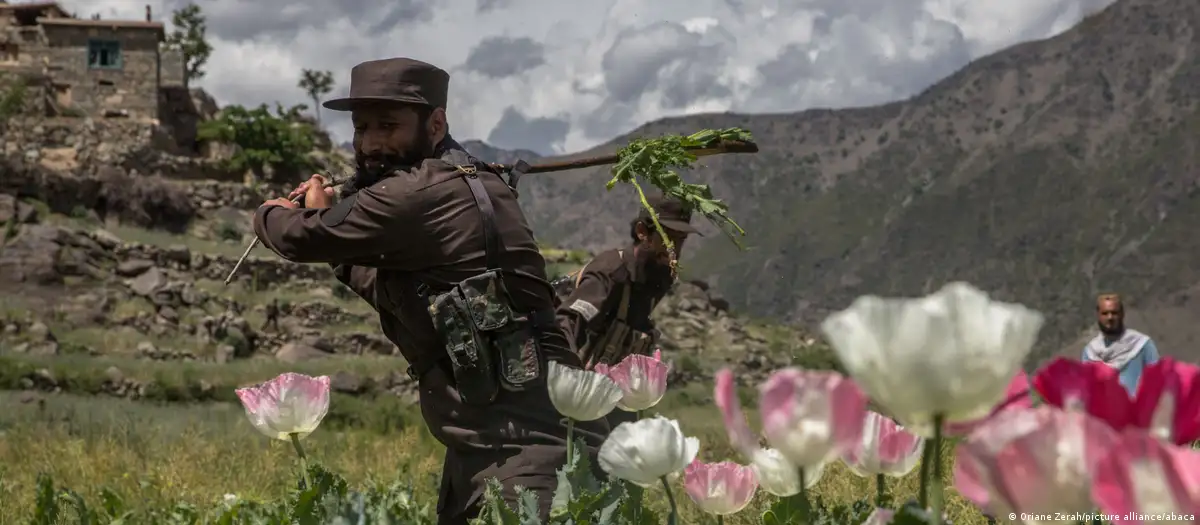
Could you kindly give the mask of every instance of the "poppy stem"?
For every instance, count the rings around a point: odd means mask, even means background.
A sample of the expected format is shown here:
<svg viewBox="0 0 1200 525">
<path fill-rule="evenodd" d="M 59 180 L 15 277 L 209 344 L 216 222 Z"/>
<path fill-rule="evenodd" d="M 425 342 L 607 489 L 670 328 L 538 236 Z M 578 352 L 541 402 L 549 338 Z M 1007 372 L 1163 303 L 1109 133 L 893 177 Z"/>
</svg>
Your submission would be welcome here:
<svg viewBox="0 0 1200 525">
<path fill-rule="evenodd" d="M 300 442 L 299 435 L 296 433 L 289 434 L 290 440 L 298 456 L 301 468 L 301 472 L 305 490 L 312 488 L 306 455 Z"/>
<path fill-rule="evenodd" d="M 677 525 L 678 519 L 677 505 L 666 476 L 660 478 L 661 483 L 666 493 L 670 508 L 670 514 L 667 523 L 669 525 Z"/>
<path fill-rule="evenodd" d="M 717 525 L 724 525 L 723 516 L 724 515 L 717 515 Z"/>
<path fill-rule="evenodd" d="M 931 482 L 933 525 L 941 525 L 943 518 L 944 497 L 943 480 L 943 463 L 941 459 L 941 446 L 943 438 L 943 428 L 945 421 L 944 415 L 936 414 L 934 418 L 933 459 Z"/>
<path fill-rule="evenodd" d="M 567 417 L 567 427 L 566 438 L 567 442 L 566 449 L 567 463 L 569 464 L 572 462 L 574 445 L 574 441 L 573 436 L 574 432 L 575 422 L 573 418 Z"/>
<path fill-rule="evenodd" d="M 810 506 L 807 490 L 807 481 L 805 477 L 806 473 L 804 468 L 800 468 L 798 471 L 798 477 L 800 484 L 800 490 L 797 495 L 799 498 L 805 516 L 809 516 Z"/>
<path fill-rule="evenodd" d="M 877 507 L 884 507 L 884 502 L 886 491 L 886 481 L 883 474 L 876 474 L 876 503 Z"/>
<path fill-rule="evenodd" d="M 925 509 L 929 507 L 929 480 L 931 467 L 931 463 L 934 452 L 933 445 L 933 440 L 926 439 L 924 443 L 920 465 L 920 482 L 918 498 L 918 502 L 921 508 Z"/>
</svg>

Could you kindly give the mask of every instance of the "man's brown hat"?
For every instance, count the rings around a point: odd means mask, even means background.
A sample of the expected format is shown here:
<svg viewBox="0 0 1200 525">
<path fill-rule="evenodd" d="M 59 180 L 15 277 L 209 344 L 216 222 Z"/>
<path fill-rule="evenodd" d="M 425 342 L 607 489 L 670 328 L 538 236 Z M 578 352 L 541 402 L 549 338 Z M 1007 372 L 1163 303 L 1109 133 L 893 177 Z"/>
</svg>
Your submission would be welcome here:
<svg viewBox="0 0 1200 525">
<path fill-rule="evenodd" d="M 445 71 L 430 64 L 407 58 L 393 58 L 360 63 L 352 68 L 349 97 L 332 99 L 322 103 L 325 108 L 336 111 L 350 111 L 355 102 L 372 101 L 390 101 L 428 106 L 434 108 L 446 108 L 448 94 L 449 74 Z"/>
<path fill-rule="evenodd" d="M 690 234 L 704 235 L 689 223 L 693 212 L 688 205 L 675 198 L 668 198 L 660 194 L 646 198 L 658 216 L 659 223 L 667 229 Z M 652 224 L 649 213 L 643 206 L 638 218 L 645 220 L 647 224 Z"/>
</svg>

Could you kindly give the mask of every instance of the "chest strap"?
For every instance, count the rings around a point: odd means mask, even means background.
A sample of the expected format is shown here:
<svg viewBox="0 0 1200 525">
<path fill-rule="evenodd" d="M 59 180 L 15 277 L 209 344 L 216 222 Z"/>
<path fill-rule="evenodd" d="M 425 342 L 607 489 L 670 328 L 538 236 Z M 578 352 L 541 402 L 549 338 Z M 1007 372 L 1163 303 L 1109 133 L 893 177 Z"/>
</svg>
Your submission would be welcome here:
<svg viewBox="0 0 1200 525">
<path fill-rule="evenodd" d="M 617 321 L 627 325 L 628 312 L 631 295 L 632 283 L 632 279 L 630 279 L 624 283 L 621 300 L 618 307 L 617 316 Z M 625 263 L 624 254 L 624 250 L 619 250 L 618 254 L 623 264 Z"/>
<path fill-rule="evenodd" d="M 461 174 L 468 185 L 477 207 L 480 211 L 485 245 L 485 257 L 487 270 L 501 271 L 501 257 L 505 252 L 505 247 L 499 231 L 494 207 L 485 187 L 479 177 L 479 168 L 483 166 L 487 173 L 492 173 L 486 165 L 462 150 L 454 149 L 447 151 L 444 159 L 452 163 Z"/>
</svg>

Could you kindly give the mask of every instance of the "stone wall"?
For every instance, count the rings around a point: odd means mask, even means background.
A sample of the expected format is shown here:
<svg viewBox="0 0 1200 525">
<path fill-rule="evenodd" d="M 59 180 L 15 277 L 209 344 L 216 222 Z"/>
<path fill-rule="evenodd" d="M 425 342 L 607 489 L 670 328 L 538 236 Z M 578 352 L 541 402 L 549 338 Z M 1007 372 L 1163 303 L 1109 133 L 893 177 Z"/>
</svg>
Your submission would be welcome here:
<svg viewBox="0 0 1200 525">
<path fill-rule="evenodd" d="M 187 193 L 194 209 L 207 210 L 222 207 L 229 207 L 244 210 L 254 210 L 268 199 L 286 195 L 292 188 L 281 185 L 271 185 L 265 184 L 253 186 L 209 180 L 184 183 L 180 185 Z"/>
<path fill-rule="evenodd" d="M 190 89 L 179 86 L 164 86 L 159 91 L 159 120 L 161 124 L 173 130 L 176 152 L 188 155 L 198 155 L 215 158 L 220 157 L 205 150 L 211 150 L 198 141 L 198 129 L 201 122 L 213 119 L 219 110 L 215 101 L 208 93 L 201 89 Z"/>
<path fill-rule="evenodd" d="M 36 60 L 41 56 L 34 51 L 44 48 L 44 38 L 38 27 L 18 26 L 8 17 L 0 15 L 0 47 L 4 48 L 0 56 L 0 97 L 15 84 L 25 84 L 24 104 L 21 113 L 33 115 L 42 115 L 46 111 L 43 105 L 45 84 L 42 65 Z"/>
<path fill-rule="evenodd" d="M 72 173 L 95 174 L 104 169 L 116 167 L 132 175 L 154 175 L 183 180 L 240 180 L 242 175 L 223 169 L 217 161 L 188 156 L 186 151 L 180 152 L 173 129 L 153 123 L 128 119 L 58 118 L 27 117 L 16 119 L 8 124 L 0 154 L 7 157 L 19 157 L 27 164 L 38 164 L 46 169 Z"/>
<path fill-rule="evenodd" d="M 44 202 L 52 211 L 66 215 L 73 215 L 84 210 L 92 210 L 102 220 L 112 219 L 145 228 L 154 228 L 181 233 L 185 232 L 195 217 L 196 211 L 186 193 L 177 184 L 160 177 L 134 176 L 116 167 L 101 168 L 92 174 L 47 169 L 36 163 L 28 163 L 19 157 L 11 158 L 0 158 L 0 193 Z"/>
<path fill-rule="evenodd" d="M 5 16 L 0 16 L 0 43 L 5 44 L 8 50 L 3 57 L 0 57 L 0 70 L 19 68 L 36 68 L 40 70 L 41 65 L 40 60 L 40 51 L 44 46 L 44 35 L 37 26 L 21 26 L 13 24 Z M 15 47 L 15 60 L 12 60 L 13 51 Z"/>
<path fill-rule="evenodd" d="M 179 50 L 172 47 L 169 47 L 160 49 L 159 64 L 159 88 L 188 88 L 185 78 L 185 69 L 186 65 L 183 53 Z"/>
<path fill-rule="evenodd" d="M 30 51 L 47 59 L 56 92 L 52 99 L 61 111 L 70 113 L 77 111 L 96 116 L 127 114 L 132 117 L 158 118 L 159 29 L 122 27 L 118 29 L 100 26 L 81 26 L 49 24 L 42 27 L 46 37 L 46 47 Z M 121 67 L 112 69 L 90 68 L 88 62 L 88 40 L 110 40 L 120 42 Z"/>
</svg>

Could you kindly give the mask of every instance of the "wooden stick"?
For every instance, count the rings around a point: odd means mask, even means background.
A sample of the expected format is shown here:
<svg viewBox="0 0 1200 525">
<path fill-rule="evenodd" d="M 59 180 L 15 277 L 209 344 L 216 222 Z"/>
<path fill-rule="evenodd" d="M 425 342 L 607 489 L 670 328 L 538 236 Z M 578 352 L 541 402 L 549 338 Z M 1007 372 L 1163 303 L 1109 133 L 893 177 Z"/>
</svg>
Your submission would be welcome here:
<svg viewBox="0 0 1200 525">
<path fill-rule="evenodd" d="M 616 164 L 619 160 L 618 155 L 614 154 L 572 160 L 548 162 L 531 165 L 523 172 L 529 174 L 565 171 L 590 167 Z M 690 148 L 691 153 L 699 157 L 730 153 L 757 153 L 759 149 L 756 143 L 741 141 L 721 141 L 710 148 Z M 511 172 L 516 165 L 497 164 L 490 165 L 502 172 Z"/>
<path fill-rule="evenodd" d="M 256 236 L 237 261 L 224 281 L 224 285 L 228 285 L 254 248 L 262 241 Z M 323 188 L 329 188 L 339 186 L 347 182 L 350 178 L 335 178 L 328 175 L 329 181 L 322 185 Z M 302 194 L 291 200 L 294 203 L 300 204 L 305 196 Z"/>
</svg>

